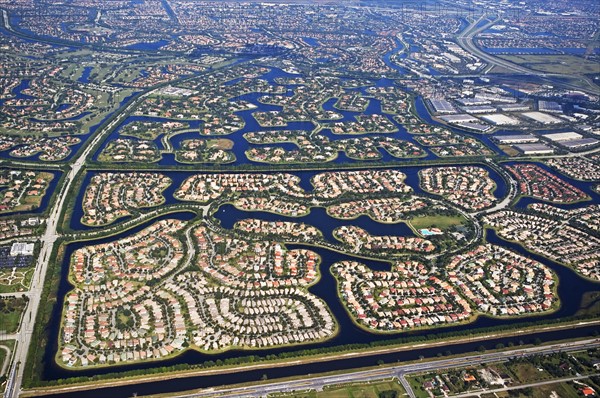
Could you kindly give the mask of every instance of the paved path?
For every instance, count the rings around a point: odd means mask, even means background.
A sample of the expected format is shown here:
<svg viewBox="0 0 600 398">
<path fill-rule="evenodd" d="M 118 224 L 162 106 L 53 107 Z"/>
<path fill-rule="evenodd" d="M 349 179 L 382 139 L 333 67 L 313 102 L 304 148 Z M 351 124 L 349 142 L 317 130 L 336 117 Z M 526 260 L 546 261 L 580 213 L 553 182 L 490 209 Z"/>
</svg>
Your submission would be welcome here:
<svg viewBox="0 0 600 398">
<path fill-rule="evenodd" d="M 7 369 L 10 362 L 11 356 L 11 351 L 9 347 L 2 345 L 0 345 L 0 349 L 4 350 L 6 352 L 6 356 L 4 361 L 0 370 L 0 376 L 4 375 L 5 374 Z"/>
<path fill-rule="evenodd" d="M 514 390 L 518 390 L 528 388 L 533 388 L 545 385 L 554 384 L 571 381 L 585 379 L 591 376 L 599 376 L 600 372 L 596 374 L 575 376 L 537 382 L 493 389 L 486 389 L 480 392 L 472 392 L 461 394 L 456 395 L 452 395 L 452 398 L 462 398 L 478 396 L 482 394 L 491 394 L 499 392 Z"/>
</svg>

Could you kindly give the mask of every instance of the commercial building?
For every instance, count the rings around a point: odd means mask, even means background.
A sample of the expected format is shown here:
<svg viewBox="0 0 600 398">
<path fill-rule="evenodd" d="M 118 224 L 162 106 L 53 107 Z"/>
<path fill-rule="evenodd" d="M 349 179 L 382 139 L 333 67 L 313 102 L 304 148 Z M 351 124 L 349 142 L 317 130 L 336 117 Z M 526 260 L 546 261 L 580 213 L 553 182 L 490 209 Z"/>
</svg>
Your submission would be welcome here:
<svg viewBox="0 0 600 398">
<path fill-rule="evenodd" d="M 520 125 L 521 121 L 513 117 L 501 114 L 490 114 L 492 115 L 487 115 L 480 117 L 485 121 L 493 125 L 499 126 L 504 125 Z"/>
<path fill-rule="evenodd" d="M 25 256 L 29 256 L 33 255 L 34 247 L 34 243 L 18 242 L 16 242 L 12 244 L 10 252 L 10 256 L 15 257 L 19 255 Z"/>
<path fill-rule="evenodd" d="M 553 124 L 559 124 L 563 123 L 563 120 L 547 114 L 540 112 L 535 111 L 531 112 L 525 112 L 520 115 L 532 121 L 542 124 L 546 125 Z"/>
<path fill-rule="evenodd" d="M 516 135 L 497 135 L 493 136 L 494 140 L 501 144 L 508 144 L 529 143 L 538 142 L 539 138 L 531 134 L 520 134 Z"/>
<path fill-rule="evenodd" d="M 594 138 L 581 138 L 583 139 L 578 139 L 560 142 L 560 144 L 564 146 L 569 149 L 574 150 L 581 149 L 587 147 L 593 146 L 599 143 L 600 141 Z"/>
<path fill-rule="evenodd" d="M 542 136 L 554 142 L 559 142 L 573 140 L 577 140 L 582 138 L 582 135 L 578 133 L 574 132 L 556 132 L 558 133 L 553 133 L 545 134 Z"/>
<path fill-rule="evenodd" d="M 547 101 L 541 100 L 539 101 L 538 102 L 538 109 L 541 111 L 552 113 L 561 113 L 563 112 L 562 107 L 559 103 L 552 101 Z"/>
<path fill-rule="evenodd" d="M 464 112 L 477 114 L 482 113 L 492 113 L 496 112 L 496 108 L 492 106 L 487 105 L 484 105 L 480 106 L 465 106 L 461 108 Z"/>
<path fill-rule="evenodd" d="M 550 147 L 544 144 L 540 143 L 535 143 L 531 144 L 520 144 L 513 146 L 519 151 L 526 155 L 530 155 L 551 154 L 555 151 Z"/>
<path fill-rule="evenodd" d="M 454 107 L 449 101 L 442 99 L 441 100 L 437 99 L 430 99 L 429 101 L 435 113 L 448 114 L 456 113 L 456 109 Z"/>
<path fill-rule="evenodd" d="M 471 115 L 467 114 L 457 114 L 455 115 L 449 115 L 441 116 L 440 119 L 441 119 L 448 123 L 458 123 L 471 122 L 475 122 L 479 121 L 479 119 Z"/>
</svg>

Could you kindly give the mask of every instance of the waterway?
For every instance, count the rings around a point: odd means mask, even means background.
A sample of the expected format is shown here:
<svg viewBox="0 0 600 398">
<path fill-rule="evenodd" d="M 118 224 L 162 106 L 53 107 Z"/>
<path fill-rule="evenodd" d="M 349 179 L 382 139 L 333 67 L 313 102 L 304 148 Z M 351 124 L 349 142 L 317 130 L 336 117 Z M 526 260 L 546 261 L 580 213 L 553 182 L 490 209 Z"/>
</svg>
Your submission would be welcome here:
<svg viewBox="0 0 600 398">
<path fill-rule="evenodd" d="M 93 72 L 94 67 L 90 66 L 86 66 L 88 67 L 84 67 L 84 68 L 81 75 L 78 79 L 78 81 L 85 84 L 90 83 L 90 80 L 89 80 L 92 70 Z"/>
<path fill-rule="evenodd" d="M 267 355 L 310 348 L 322 348 L 348 344 L 388 340 L 403 336 L 423 336 L 432 332 L 416 331 L 393 335 L 379 335 L 368 333 L 354 325 L 337 297 L 335 281 L 329 270 L 333 263 L 344 260 L 360 261 L 375 270 L 390 270 L 389 262 L 368 261 L 323 248 L 316 248 L 303 245 L 287 245 L 291 249 L 303 247 L 315 251 L 321 258 L 321 280 L 309 290 L 326 302 L 339 323 L 341 333 L 327 342 L 292 348 L 279 348 L 257 351 L 230 351 L 220 354 L 208 355 L 190 351 L 170 360 L 100 369 L 69 371 L 57 366 L 54 361 L 60 329 L 62 304 L 66 294 L 72 287 L 67 280 L 70 256 L 79 247 L 113 241 L 132 234 L 162 218 L 192 219 L 192 213 L 183 212 L 160 217 L 114 237 L 87 242 L 69 244 L 62 265 L 62 276 L 58 289 L 57 301 L 48 327 L 50 344 L 45 348 L 43 376 L 46 381 L 76 376 L 83 376 L 182 364 L 194 365 L 210 360 L 221 360 L 247 355 Z M 438 348 L 315 364 L 238 373 L 231 375 L 186 378 L 173 383 L 150 383 L 85 392 L 86 397 L 129 396 L 135 392 L 142 394 L 166 392 L 258 380 L 263 374 L 273 378 L 372 365 L 381 360 L 388 362 L 416 359 L 420 356 L 432 357 L 445 350 L 451 350 L 455 353 L 473 351 L 481 342 Z M 497 319 L 481 316 L 473 324 L 449 327 L 439 330 L 463 332 L 494 326 L 518 324 L 525 321 L 557 319 L 574 315 L 578 309 L 584 292 L 600 290 L 600 286 L 582 278 L 569 268 L 531 254 L 518 245 L 501 240 L 492 232 L 488 232 L 488 241 L 513 250 L 542 262 L 556 272 L 560 280 L 558 292 L 562 305 L 554 314 L 518 319 Z M 223 227 L 231 228 L 236 221 L 252 217 L 267 220 L 287 220 L 315 225 L 323 232 L 326 239 L 333 242 L 332 231 L 339 225 L 357 225 L 374 234 L 381 235 L 385 234 L 409 236 L 413 233 L 405 224 L 383 225 L 364 216 L 352 221 L 338 220 L 329 217 L 323 208 L 314 208 L 307 217 L 291 218 L 260 212 L 245 212 L 225 204 L 216 215 Z M 250 164 L 243 152 L 252 146 L 242 136 L 245 132 L 282 129 L 278 128 L 261 128 L 251 114 L 256 110 L 237 112 L 246 122 L 244 129 L 225 137 L 235 141 L 234 150 L 237 157 L 236 165 Z M 93 174 L 88 172 L 77 198 L 70 228 L 79 231 L 91 230 L 81 224 L 83 193 Z M 167 204 L 180 203 L 172 195 L 185 179 L 194 173 L 188 172 L 164 171 L 174 181 L 164 193 Z M 197 121 L 191 123 L 192 132 L 171 137 L 171 143 L 176 150 L 184 139 L 200 138 L 199 130 L 203 122 Z M 419 194 L 423 194 L 418 185 L 418 167 L 404 167 L 399 169 L 407 174 L 407 183 Z M 507 193 L 505 182 L 496 172 L 486 167 L 497 186 L 496 197 L 501 198 Z M 256 105 L 259 110 L 276 110 L 281 108 L 258 103 L 259 93 L 239 97 Z M 429 116 L 422 98 L 417 98 L 416 109 L 420 117 L 430 123 L 440 125 Z M 310 179 L 318 172 L 293 173 L 301 178 L 301 186 L 308 191 L 312 190 Z M 289 123 L 285 129 L 311 131 L 316 125 L 310 122 Z M 459 131 L 481 140 L 497 153 L 501 153 L 487 135 Z M 599 196 L 591 191 L 591 185 L 564 178 L 592 195 L 596 204 Z M 414 141 L 402 126 L 394 122 L 400 130 L 388 136 Z M 556 339 L 564 336 L 564 332 L 534 334 L 531 338 Z M 290 75 L 273 68 L 264 78 L 272 82 L 278 77 Z M 365 114 L 380 113 L 381 103 L 372 99 Z M 162 166 L 178 166 L 172 155 L 163 157 L 158 164 Z M 124 124 L 137 120 L 161 120 L 165 119 L 131 116 L 125 120 Z M 334 164 L 339 165 L 350 164 L 352 160 L 341 154 Z M 336 110 L 348 121 L 360 113 Z M 321 133 L 334 140 L 348 137 L 334 135 L 325 128 Z M 506 343 L 510 339 L 501 339 L 484 343 L 489 348 L 500 342 Z M 382 151 L 383 158 L 378 165 L 395 159 Z M 568 336 L 585 335 L 591 331 L 584 328 Z M 120 135 L 121 125 L 108 139 L 113 140 Z M 334 99 L 323 104 L 325 109 L 333 109 Z M 376 85 L 389 85 L 393 82 L 383 78 Z M 61 397 L 82 396 L 79 392 Z M 286 87 L 291 94 L 295 86 L 291 85 Z M 527 205 L 523 198 L 518 206 Z M 89 129 L 92 134 L 99 124 Z M 285 144 L 287 149 L 293 148 L 293 144 Z M 436 158 L 429 152 L 427 159 Z M 157 146 L 162 149 L 162 145 L 157 138 Z M 72 147 L 74 153 L 79 145 Z"/>
<path fill-rule="evenodd" d="M 56 343 L 46 347 L 43 377 L 48 380 L 75 376 L 80 376 L 182 364 L 197 364 L 207 361 L 223 360 L 246 355 L 258 355 L 263 356 L 308 348 L 319 348 L 356 343 L 365 343 L 393 339 L 399 336 L 422 336 L 432 332 L 416 331 L 393 335 L 377 335 L 366 332 L 354 325 L 337 297 L 335 280 L 329 271 L 331 265 L 338 261 L 351 260 L 359 261 L 376 270 L 390 270 L 390 263 L 382 261 L 369 261 L 321 248 L 310 247 L 305 245 L 287 245 L 289 249 L 307 248 L 316 252 L 321 258 L 321 280 L 308 290 L 326 302 L 340 325 L 340 333 L 334 338 L 327 342 L 289 349 L 283 348 L 261 351 L 230 351 L 215 355 L 206 355 L 191 350 L 171 360 L 159 362 L 80 371 L 68 371 L 56 366 L 53 359 L 57 348 Z M 452 347 L 423 350 L 320 364 L 238 373 L 226 376 L 192 377 L 173 383 L 154 383 L 100 390 L 88 396 L 102 396 L 108 392 L 115 396 L 127 396 L 134 392 L 142 393 L 174 391 L 257 380 L 265 373 L 271 378 L 371 365 L 380 359 L 388 362 L 415 359 L 422 355 L 428 358 L 448 349 L 455 353 L 471 351 L 482 343 L 456 345 Z M 440 331 L 467 331 L 494 326 L 516 324 L 527 321 L 557 319 L 574 315 L 579 308 L 583 293 L 600 290 L 600 285 L 582 278 L 569 268 L 527 252 L 521 246 L 501 239 L 492 231 L 488 231 L 487 241 L 505 247 L 541 262 L 551 268 L 559 278 L 558 294 L 561 300 L 561 308 L 553 314 L 517 319 L 497 319 L 481 316 L 472 324 L 445 328 Z M 230 205 L 224 205 L 215 215 L 224 228 L 231 228 L 237 220 L 253 217 L 268 220 L 287 220 L 312 224 L 323 230 L 325 238 L 331 241 L 331 231 L 338 225 L 358 225 L 370 232 L 381 234 L 393 233 L 399 235 L 413 233 L 402 224 L 384 226 L 364 216 L 350 221 L 333 219 L 321 208 L 312 209 L 309 215 L 297 218 L 290 218 L 262 212 L 248 212 L 239 210 Z M 77 248 L 86 245 L 112 241 L 134 233 L 152 222 L 147 222 L 135 229 L 107 239 L 69 245 L 62 265 L 63 275 L 67 275 L 70 254 Z M 190 173 L 182 172 L 165 172 L 174 182 L 164 193 L 168 203 L 178 203 L 172 196 L 173 192 Z M 59 335 L 61 305 L 56 304 L 50 326 L 50 341 L 56 342 Z M 398 168 L 407 174 L 407 183 L 413 187 L 416 193 L 422 193 L 418 186 L 418 167 Z M 300 185 L 307 191 L 313 190 L 310 180 L 316 172 L 295 172 L 301 179 Z M 503 180 L 491 169 L 490 174 L 498 185 L 497 198 L 506 195 L 506 187 Z M 64 276 L 59 286 L 58 303 L 62 303 L 65 295 L 71 287 Z M 78 203 L 71 225 L 77 229 L 88 229 L 78 223 L 82 212 Z M 532 338 L 553 338 L 563 337 L 564 333 L 536 334 Z M 162 217 L 191 218 L 191 213 L 180 213 Z M 491 349 L 497 342 L 509 341 L 505 339 L 483 344 Z M 568 181 L 581 188 L 583 183 Z M 91 174 L 86 177 L 84 187 L 89 180 Z M 576 333 L 589 333 L 588 329 Z"/>
<path fill-rule="evenodd" d="M 317 226 L 324 232 L 330 231 L 336 227 L 349 224 L 357 225 L 352 222 L 340 220 L 327 216 L 324 209 L 317 208 L 312 210 L 308 218 L 289 217 L 289 221 L 304 222 Z M 77 196 L 70 223 L 70 229 L 77 231 L 88 231 L 95 228 L 86 226 L 80 222 L 83 212 L 82 205 L 86 188 L 96 172 L 88 172 L 83 180 L 82 187 Z M 165 199 L 165 205 L 178 204 L 184 203 L 175 199 L 174 194 L 186 178 L 196 174 L 190 171 L 172 171 L 168 170 L 159 172 L 172 180 L 171 185 L 162 193 Z M 391 169 L 400 171 L 406 175 L 405 183 L 410 186 L 417 195 L 433 196 L 422 190 L 420 186 L 418 173 L 427 166 L 409 166 L 407 167 L 395 167 Z M 496 185 L 494 196 L 499 199 L 503 198 L 507 192 L 506 184 L 504 180 L 497 172 L 486 165 L 476 164 L 486 170 Z M 299 186 L 307 192 L 312 192 L 314 187 L 311 182 L 312 178 L 324 171 L 304 171 L 296 172 L 289 171 L 285 174 L 294 175 L 300 179 Z M 243 212 L 232 207 L 223 206 L 216 217 L 229 229 L 237 218 L 229 215 L 235 212 Z M 287 217 L 263 212 L 254 212 L 257 214 L 249 214 L 252 212 L 244 212 L 244 218 L 255 217 L 271 221 L 278 219 L 284 219 Z M 384 231 L 380 228 L 386 228 L 386 224 L 379 224 L 371 230 Z M 331 225 L 321 220 L 321 214 L 325 217 Z M 369 231 L 369 224 L 365 223 L 363 227 Z M 128 218 L 120 218 L 118 222 L 126 221 Z M 212 174 L 221 172 L 211 172 L 205 174 Z M 274 173 L 269 171 L 259 173 Z M 320 216 L 312 216 L 316 213 Z M 121 171 L 127 173 L 126 169 Z M 402 229 L 395 232 L 400 233 Z M 374 234 L 384 234 L 374 232 Z M 238 215 L 242 213 L 234 213 Z"/>
<path fill-rule="evenodd" d="M 176 383 L 158 382 L 90 391 L 86 391 L 86 397 L 127 397 L 136 392 L 140 394 L 161 393 L 259 380 L 265 373 L 269 379 L 374 365 L 381 359 L 387 363 L 417 359 L 421 356 L 426 358 L 433 357 L 443 352 L 459 353 L 472 351 L 482 345 L 489 349 L 500 343 L 518 342 L 520 338 L 504 338 L 480 342 L 468 343 L 382 355 L 372 356 L 282 368 L 272 368 L 225 375 L 201 376 L 178 379 Z M 359 259 L 321 248 L 310 247 L 303 245 L 288 245 L 288 249 L 307 248 L 316 252 L 322 258 L 320 268 L 322 277 L 318 283 L 308 290 L 326 301 L 340 326 L 340 333 L 328 342 L 308 345 L 303 348 L 320 348 L 346 344 L 361 343 L 367 344 L 372 342 L 393 339 L 400 336 L 424 336 L 431 332 L 416 331 L 393 335 L 376 335 L 363 331 L 354 325 L 337 297 L 335 281 L 329 270 L 332 264 L 338 261 L 349 260 L 361 261 L 374 270 L 389 270 L 390 263 Z M 475 331 L 479 328 L 511 324 L 518 324 L 525 321 L 554 319 L 573 315 L 578 309 L 582 296 L 585 292 L 598 290 L 599 286 L 578 276 L 568 268 L 526 252 L 519 245 L 504 241 L 496 236 L 493 232 L 488 232 L 488 240 L 492 243 L 508 248 L 542 262 L 555 271 L 560 279 L 558 293 L 563 303 L 558 311 L 552 314 L 543 316 L 508 320 L 490 318 L 482 316 L 470 325 L 448 327 L 440 330 L 445 332 L 460 331 Z M 98 374 L 181 364 L 196 364 L 248 355 L 258 355 L 263 356 L 288 351 L 297 351 L 301 348 L 286 349 L 282 348 L 260 351 L 231 351 L 216 355 L 207 355 L 192 351 L 188 351 L 173 359 L 156 363 L 114 367 L 107 369 L 94 369 L 79 371 L 67 371 L 55 365 L 53 360 L 56 349 L 56 343 L 46 347 L 44 375 L 44 379 L 55 379 L 73 376 L 88 376 Z M 112 238 L 92 242 L 69 245 L 63 266 L 64 275 L 68 269 L 69 263 L 68 258 L 74 250 L 86 244 L 107 242 L 140 230 L 150 224 L 149 222 L 131 231 Z M 60 314 L 60 305 L 56 305 L 51 320 L 49 341 L 57 342 L 59 330 Z M 564 332 L 538 333 L 521 338 L 526 344 L 536 338 L 544 340 L 554 340 L 566 337 Z M 59 285 L 58 303 L 62 302 L 65 294 L 71 287 L 64 278 Z M 568 337 L 587 336 L 594 332 L 593 327 L 569 332 Z M 191 213 L 182 213 L 177 215 L 163 216 L 184 219 L 192 217 Z M 74 397 L 78 394 L 60 395 L 66 397 Z"/>
<path fill-rule="evenodd" d="M 448 351 L 454 354 L 466 352 L 474 352 L 482 346 L 488 349 L 493 349 L 497 344 L 522 343 L 531 344 L 537 337 L 543 341 L 552 341 L 561 340 L 566 338 L 589 337 L 596 331 L 595 326 L 585 328 L 562 331 L 539 333 L 518 338 L 506 338 L 492 339 L 482 342 L 474 342 L 459 344 L 450 344 L 442 348 L 439 347 L 386 354 L 369 356 L 318 363 L 298 365 L 279 368 L 275 367 L 220 375 L 196 376 L 126 386 L 89 390 L 85 391 L 85 398 L 129 398 L 134 394 L 145 395 L 167 393 L 228 385 L 235 383 L 254 382 L 261 380 L 265 374 L 269 380 L 297 375 L 307 375 L 325 372 L 352 369 L 359 367 L 374 366 L 380 361 L 387 363 L 401 362 L 423 358 L 433 358 Z M 78 398 L 82 397 L 82 392 L 74 392 L 46 396 L 46 398 Z"/>
<path fill-rule="evenodd" d="M 244 100 L 252 104 L 257 108 L 234 112 L 243 119 L 245 124 L 243 128 L 231 134 L 223 136 L 208 137 L 200 135 L 199 131 L 204 122 L 197 120 L 179 120 L 190 123 L 190 132 L 183 134 L 178 134 L 169 138 L 174 150 L 178 150 L 183 140 L 203 138 L 227 138 L 234 142 L 233 151 L 236 157 L 235 165 L 260 164 L 248 159 L 245 154 L 248 149 L 263 146 L 263 144 L 251 144 L 242 135 L 248 132 L 288 130 L 309 132 L 314 130 L 317 125 L 312 122 L 291 122 L 283 127 L 261 127 L 253 116 L 254 112 L 280 111 L 283 107 L 274 105 L 262 104 L 259 99 L 264 93 L 252 93 L 238 96 L 235 100 Z M 388 116 L 398 131 L 393 133 L 370 133 L 347 135 L 335 135 L 327 127 L 327 123 L 355 121 L 357 116 L 364 115 L 381 114 L 381 101 L 371 98 L 365 112 L 356 112 L 336 109 L 334 106 L 338 99 L 332 98 L 322 104 L 323 109 L 341 114 L 341 119 L 319 121 L 319 125 L 325 127 L 318 133 L 325 136 L 332 142 L 351 138 L 364 137 L 389 137 L 409 141 L 424 149 L 426 156 L 421 160 L 431 160 L 437 158 L 427 147 L 423 147 L 414 140 L 414 135 L 408 133 L 405 127 Z M 109 142 L 119 138 L 123 126 L 134 121 L 151 121 L 164 122 L 170 120 L 165 118 L 145 116 L 130 116 L 105 140 L 93 157 L 95 161 Z M 501 156 L 506 156 L 490 139 L 489 135 L 475 133 L 450 127 L 452 131 L 479 139 L 488 147 Z M 416 112 L 420 118 L 433 125 L 448 127 L 433 119 L 429 113 L 422 98 L 417 96 L 415 106 Z M 273 84 L 277 84 L 276 78 L 294 77 L 299 75 L 287 73 L 278 68 L 270 67 L 270 71 L 259 77 Z M 415 161 L 410 158 L 396 158 L 392 156 L 385 150 L 379 149 L 382 158 L 371 162 L 379 164 L 389 162 Z M 159 166 L 172 167 L 179 165 L 173 155 L 165 154 L 155 164 Z M 338 157 L 329 164 L 341 165 L 355 163 L 354 159 L 350 158 L 343 152 L 339 152 Z M 286 143 L 264 144 L 272 147 L 281 147 L 287 150 L 297 149 L 296 144 Z M 373 83 L 379 87 L 387 87 L 395 84 L 393 80 L 383 78 Z M 287 91 L 286 95 L 291 97 L 296 89 L 296 85 L 284 85 Z M 366 93 L 364 87 L 347 89 L 348 92 Z M 160 137 L 153 140 L 159 150 L 164 149 Z"/>
</svg>

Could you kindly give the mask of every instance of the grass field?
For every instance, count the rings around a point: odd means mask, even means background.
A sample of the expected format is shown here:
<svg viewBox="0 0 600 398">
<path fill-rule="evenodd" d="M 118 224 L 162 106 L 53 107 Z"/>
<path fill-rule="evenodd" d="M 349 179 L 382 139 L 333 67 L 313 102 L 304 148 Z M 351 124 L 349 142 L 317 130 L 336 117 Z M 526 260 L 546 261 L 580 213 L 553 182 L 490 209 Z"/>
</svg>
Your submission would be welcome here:
<svg viewBox="0 0 600 398">
<path fill-rule="evenodd" d="M 503 55 L 499 57 L 517 64 L 525 66 L 529 68 L 548 73 L 552 73 L 572 75 L 579 75 L 595 73 L 600 73 L 600 65 L 596 62 L 590 61 L 583 58 L 571 55 Z"/>
<path fill-rule="evenodd" d="M 207 145 L 208 148 L 215 148 L 225 150 L 230 150 L 233 148 L 234 144 L 235 143 L 231 140 L 227 139 L 210 139 L 212 140 L 208 140 Z"/>
<path fill-rule="evenodd" d="M 409 221 L 415 229 L 419 229 L 435 227 L 443 230 L 453 226 L 462 224 L 466 220 L 461 216 L 430 216 L 416 217 Z"/>
<path fill-rule="evenodd" d="M 23 268 L 19 268 L 13 271 L 13 268 L 4 268 L 0 270 L 0 293 L 8 293 L 19 292 L 24 291 L 28 289 L 32 278 L 33 277 L 34 267 L 27 267 Z"/>
<path fill-rule="evenodd" d="M 586 292 L 583 296 L 581 305 L 580 306 L 580 310 L 578 310 L 577 315 L 594 315 L 596 316 L 600 314 L 600 292 Z"/>
<path fill-rule="evenodd" d="M 2 368 L 7 357 L 7 352 L 5 348 L 7 348 L 11 352 L 14 350 L 15 342 L 14 340 L 3 340 L 5 341 L 0 341 L 0 372 Z M 0 384 L 0 395 L 4 390 L 4 385 Z M 2 376 L 1 372 L 0 376 Z"/>
<path fill-rule="evenodd" d="M 518 150 L 509 145 L 498 145 L 499 148 L 509 156 L 513 157 L 518 156 L 522 153 L 518 151 Z"/>
<path fill-rule="evenodd" d="M 563 382 L 561 383 L 557 383 L 539 386 L 532 388 L 517 390 L 513 390 L 509 392 L 506 391 L 498 392 L 494 394 L 482 394 L 480 398 L 545 398 L 552 397 L 569 398 L 582 397 L 583 395 L 578 393 L 577 389 L 569 383 Z"/>
<path fill-rule="evenodd" d="M 5 298 L 0 298 L 0 329 L 8 333 L 13 333 L 17 331 L 22 314 L 27 304 L 27 298 L 22 298 L 7 297 Z"/>
<path fill-rule="evenodd" d="M 17 331 L 22 312 L 16 312 L 4 313 L 0 313 L 0 330 L 3 330 L 8 333 L 13 333 Z"/>
<path fill-rule="evenodd" d="M 539 381 L 548 380 L 552 378 L 550 374 L 544 370 L 540 371 L 540 370 L 530 363 L 524 362 L 526 363 L 520 363 L 512 364 L 506 367 L 515 375 L 517 381 L 522 384 L 531 383 Z"/>
<path fill-rule="evenodd" d="M 357 384 L 335 387 L 326 387 L 324 391 L 313 391 L 304 393 L 300 393 L 288 395 L 274 394 L 269 397 L 282 397 L 305 398 L 378 398 L 382 392 L 389 391 L 395 391 L 397 397 L 401 397 L 405 392 L 401 385 L 394 381 L 387 381 L 389 382 L 380 381 L 380 382 Z"/>
</svg>

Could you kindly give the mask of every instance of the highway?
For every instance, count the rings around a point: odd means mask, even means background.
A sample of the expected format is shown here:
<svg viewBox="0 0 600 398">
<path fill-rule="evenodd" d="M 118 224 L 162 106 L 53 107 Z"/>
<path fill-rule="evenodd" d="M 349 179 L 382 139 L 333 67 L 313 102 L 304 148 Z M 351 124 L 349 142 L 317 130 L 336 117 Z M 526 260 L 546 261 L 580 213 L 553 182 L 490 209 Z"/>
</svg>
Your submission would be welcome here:
<svg viewBox="0 0 600 398">
<path fill-rule="evenodd" d="M 220 397 L 240 398 L 249 397 L 264 397 L 271 393 L 314 390 L 321 391 L 325 386 L 349 383 L 367 382 L 385 379 L 398 378 L 411 398 L 415 397 L 414 393 L 405 378 L 406 375 L 452 368 L 474 366 L 485 363 L 504 361 L 514 357 L 549 354 L 565 351 L 575 351 L 600 347 L 600 339 L 587 339 L 585 340 L 524 348 L 516 348 L 499 352 L 484 353 L 461 357 L 414 363 L 380 368 L 334 375 L 316 377 L 309 375 L 304 379 L 292 381 L 284 381 L 260 384 L 242 387 L 220 389 L 214 388 L 173 396 L 179 398 L 197 398 Z"/>
<path fill-rule="evenodd" d="M 61 214 L 76 179 L 84 166 L 86 158 L 90 155 L 92 150 L 119 124 L 123 121 L 132 110 L 145 98 L 154 91 L 149 91 L 140 96 L 123 109 L 118 110 L 118 115 L 99 131 L 71 165 L 71 169 L 67 174 L 65 180 L 50 211 L 46 225 L 46 229 L 40 240 L 41 248 L 38 256 L 29 294 L 29 303 L 23 316 L 19 331 L 16 335 L 16 342 L 15 353 L 4 396 L 6 398 L 18 398 L 20 393 L 23 379 L 24 366 L 20 366 L 26 361 L 37 316 L 50 259 L 56 241 L 58 237 L 57 229 Z"/>
<path fill-rule="evenodd" d="M 478 24 L 491 16 L 484 14 L 472 23 L 459 34 L 456 38 L 457 43 L 466 51 L 476 56 L 491 65 L 499 66 L 517 74 L 531 75 L 542 78 L 555 84 L 557 82 L 550 78 L 555 77 L 572 78 L 577 77 L 589 86 L 587 89 L 581 86 L 562 81 L 557 83 L 569 89 L 585 91 L 598 95 L 599 91 L 598 87 L 591 81 L 578 76 L 568 75 L 562 75 L 554 73 L 545 73 L 525 67 L 487 53 L 479 48 L 474 42 L 474 39 L 477 35 L 497 22 L 498 17 L 478 27 Z"/>
<path fill-rule="evenodd" d="M 516 73 L 525 74 L 534 74 L 539 75 L 540 71 L 534 71 L 529 69 L 502 59 L 491 55 L 481 50 L 474 44 L 473 40 L 476 35 L 494 24 L 498 20 L 496 19 L 477 27 L 479 23 L 485 20 L 489 16 L 484 14 L 480 18 L 476 20 L 457 36 L 457 43 L 466 51 L 476 56 L 490 64 L 500 66 Z"/>
</svg>

